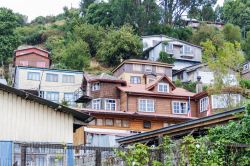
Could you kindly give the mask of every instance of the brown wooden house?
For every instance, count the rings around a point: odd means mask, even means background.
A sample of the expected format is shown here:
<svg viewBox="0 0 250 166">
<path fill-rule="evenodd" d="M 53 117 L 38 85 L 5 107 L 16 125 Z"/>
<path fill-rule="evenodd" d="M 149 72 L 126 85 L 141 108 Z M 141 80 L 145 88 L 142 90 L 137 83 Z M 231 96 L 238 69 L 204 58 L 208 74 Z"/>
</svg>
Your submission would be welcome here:
<svg viewBox="0 0 250 166">
<path fill-rule="evenodd" d="M 49 68 L 51 64 L 50 54 L 51 53 L 43 49 L 33 46 L 20 46 L 14 53 L 14 66 L 21 66 L 34 67 L 45 68 Z"/>
</svg>

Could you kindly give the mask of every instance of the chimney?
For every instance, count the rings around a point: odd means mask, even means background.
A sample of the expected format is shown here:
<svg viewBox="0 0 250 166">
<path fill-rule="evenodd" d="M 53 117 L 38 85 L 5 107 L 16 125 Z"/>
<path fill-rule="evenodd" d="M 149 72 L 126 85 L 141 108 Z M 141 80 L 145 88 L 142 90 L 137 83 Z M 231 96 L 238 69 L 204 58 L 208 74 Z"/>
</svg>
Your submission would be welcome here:
<svg viewBox="0 0 250 166">
<path fill-rule="evenodd" d="M 203 88 L 201 80 L 201 76 L 197 76 L 196 89 L 196 93 L 199 93 L 203 91 Z"/>
</svg>

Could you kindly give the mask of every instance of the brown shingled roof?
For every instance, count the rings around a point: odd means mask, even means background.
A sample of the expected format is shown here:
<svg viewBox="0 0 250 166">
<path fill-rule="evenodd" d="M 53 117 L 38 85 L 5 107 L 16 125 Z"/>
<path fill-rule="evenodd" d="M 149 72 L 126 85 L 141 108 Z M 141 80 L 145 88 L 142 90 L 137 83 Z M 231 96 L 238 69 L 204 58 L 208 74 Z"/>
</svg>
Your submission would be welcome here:
<svg viewBox="0 0 250 166">
<path fill-rule="evenodd" d="M 99 75 L 84 74 L 85 79 L 89 82 L 95 82 L 99 81 L 106 82 L 112 82 L 121 83 L 126 85 L 126 81 L 119 79 L 118 78 L 108 74 L 104 73 L 103 73 Z"/>
<path fill-rule="evenodd" d="M 175 90 L 176 87 L 170 79 L 166 76 L 161 76 L 163 77 L 160 77 L 147 85 L 146 88 L 148 90 L 149 90 L 154 87 L 155 87 L 158 82 L 165 78 L 166 80 L 167 78 L 168 83 L 172 85 L 174 88 Z"/>
</svg>

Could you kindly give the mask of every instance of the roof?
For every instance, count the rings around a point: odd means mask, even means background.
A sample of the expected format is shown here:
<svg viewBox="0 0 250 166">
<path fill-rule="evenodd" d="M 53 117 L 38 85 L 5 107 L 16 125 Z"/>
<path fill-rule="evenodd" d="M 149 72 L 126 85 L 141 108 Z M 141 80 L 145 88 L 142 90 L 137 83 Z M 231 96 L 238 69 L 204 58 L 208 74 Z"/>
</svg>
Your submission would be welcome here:
<svg viewBox="0 0 250 166">
<path fill-rule="evenodd" d="M 143 64 L 157 66 L 167 67 L 171 68 L 175 65 L 159 62 L 147 60 L 135 59 L 127 59 L 129 60 L 125 60 L 121 63 L 115 68 L 112 70 L 112 74 L 113 73 L 118 69 L 125 64 Z"/>
<path fill-rule="evenodd" d="M 83 74 L 83 71 L 75 70 L 62 69 L 58 69 L 44 68 L 35 67 L 21 66 L 16 66 L 16 69 L 19 68 L 21 69 L 34 70 L 46 71 L 57 72 L 72 73 Z"/>
<path fill-rule="evenodd" d="M 50 54 L 50 52 L 48 51 L 35 46 L 26 45 L 22 45 L 18 47 L 14 52 L 23 50 L 32 49 L 38 49 L 39 50 L 47 53 Z"/>
<path fill-rule="evenodd" d="M 183 68 L 184 69 L 179 70 L 174 73 L 173 72 L 173 76 L 179 73 L 184 71 L 189 72 L 195 71 L 196 70 L 202 67 L 207 66 L 207 64 L 205 63 L 200 63 L 202 64 L 197 64 Z"/>
<path fill-rule="evenodd" d="M 14 94 L 26 100 L 34 101 L 35 102 L 40 104 L 45 105 L 57 111 L 58 111 L 70 114 L 75 117 L 75 118 L 84 122 L 87 123 L 93 120 L 95 118 L 85 113 L 72 109 L 67 107 L 50 101 L 39 97 L 27 92 L 10 87 L 6 85 L 4 85 L 0 83 L 0 90 L 2 90 L 6 92 Z"/>
<path fill-rule="evenodd" d="M 88 112 L 91 116 L 91 114 L 96 115 L 100 114 L 101 115 L 115 115 L 120 116 L 118 115 L 125 117 L 123 116 L 134 117 L 154 118 L 161 119 L 178 119 L 183 120 L 198 119 L 195 117 L 189 117 L 185 115 L 166 114 L 149 113 L 141 112 L 133 112 L 115 111 L 98 110 L 86 108 L 84 108 L 80 110 L 86 112 Z"/>
<path fill-rule="evenodd" d="M 105 73 L 101 73 L 103 74 L 98 75 L 84 74 L 85 79 L 89 82 L 95 82 L 99 81 L 106 82 L 112 82 L 126 84 L 126 81 L 120 79 L 111 75 Z"/>
<path fill-rule="evenodd" d="M 191 92 L 190 92 L 182 88 L 175 88 L 172 92 L 168 93 L 155 92 L 153 91 L 148 90 L 146 86 L 141 84 L 130 84 L 126 86 L 122 86 L 118 87 L 118 89 L 124 92 L 136 94 L 146 95 L 158 97 L 171 97 L 171 98 L 175 97 L 180 98 L 192 97 L 196 94 Z"/>
<path fill-rule="evenodd" d="M 198 127 L 205 127 L 209 125 L 214 125 L 220 123 L 222 123 L 222 119 L 225 122 L 229 120 L 237 118 L 233 115 L 237 113 L 242 113 L 245 111 L 245 107 L 242 107 L 240 108 L 224 112 L 201 118 L 192 120 L 174 125 L 151 131 L 138 134 L 127 137 L 117 139 L 117 141 L 121 144 L 127 142 L 125 143 L 137 142 L 142 140 L 146 138 L 152 138 L 160 134 L 170 134 L 175 132 L 176 133 L 184 130 L 191 129 L 189 128 L 194 129 Z M 207 123 L 210 122 L 212 123 Z"/>
<path fill-rule="evenodd" d="M 157 83 L 163 79 L 167 79 L 168 83 L 172 85 L 174 88 L 175 90 L 176 87 L 170 79 L 166 76 L 161 76 L 163 77 L 160 77 L 147 85 L 146 84 L 146 89 L 149 90 L 154 87 L 155 87 Z"/>
<path fill-rule="evenodd" d="M 191 45 L 195 47 L 201 48 L 202 50 L 202 47 L 191 43 L 189 42 L 178 39 L 164 35 L 160 34 L 161 35 L 152 35 L 142 36 L 142 38 L 157 37 L 163 37 L 168 38 L 172 41 L 178 41 L 186 44 Z M 159 42 L 163 42 L 165 41 L 161 41 Z"/>
</svg>

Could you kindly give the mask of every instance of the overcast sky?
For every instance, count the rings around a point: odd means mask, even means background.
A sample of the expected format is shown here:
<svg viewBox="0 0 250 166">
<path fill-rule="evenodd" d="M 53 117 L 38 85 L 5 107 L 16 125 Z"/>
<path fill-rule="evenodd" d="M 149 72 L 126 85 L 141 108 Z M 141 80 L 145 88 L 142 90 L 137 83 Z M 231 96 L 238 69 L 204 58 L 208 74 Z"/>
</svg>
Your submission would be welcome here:
<svg viewBox="0 0 250 166">
<path fill-rule="evenodd" d="M 71 7 L 78 7 L 79 5 L 80 0 L 0 0 L 0 7 L 6 7 L 11 9 L 15 12 L 17 12 L 28 16 L 29 20 L 29 21 L 39 16 L 56 15 L 63 12 L 63 8 L 64 6 Z M 222 5 L 224 0 L 218 0 L 218 4 Z"/>
</svg>

